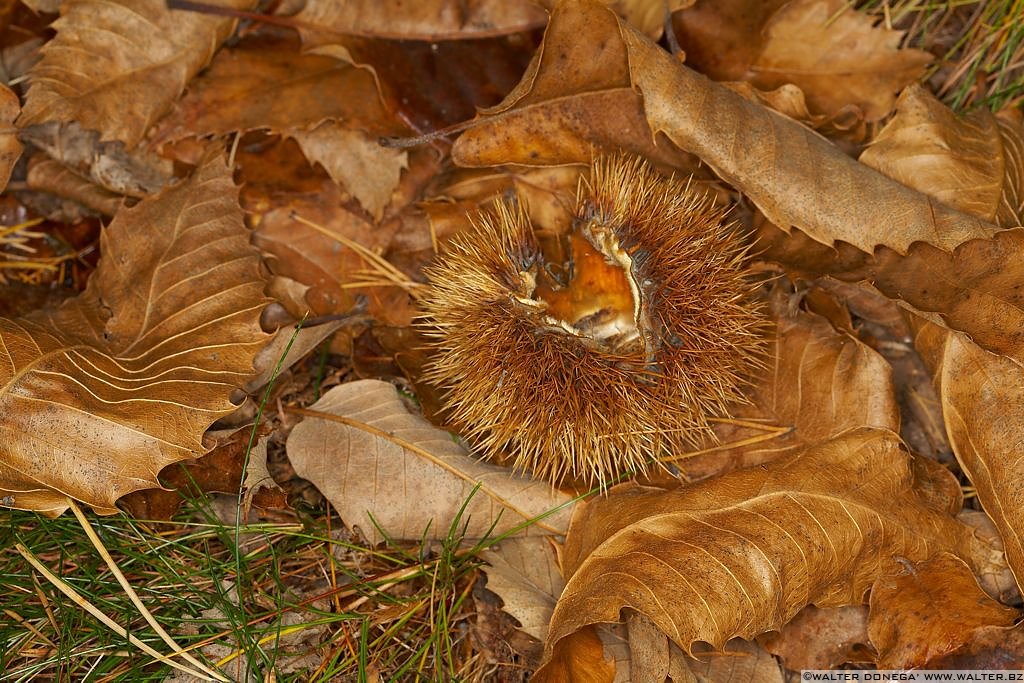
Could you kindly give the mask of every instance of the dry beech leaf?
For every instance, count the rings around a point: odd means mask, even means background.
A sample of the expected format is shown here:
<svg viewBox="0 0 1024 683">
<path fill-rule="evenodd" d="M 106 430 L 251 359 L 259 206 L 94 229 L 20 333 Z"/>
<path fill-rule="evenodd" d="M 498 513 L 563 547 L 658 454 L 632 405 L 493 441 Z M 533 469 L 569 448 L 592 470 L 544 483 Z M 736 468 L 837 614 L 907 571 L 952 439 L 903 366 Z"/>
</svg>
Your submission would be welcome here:
<svg viewBox="0 0 1024 683">
<path fill-rule="evenodd" d="M 860 156 L 860 161 L 897 180 L 926 192 L 944 204 L 999 225 L 1018 225 L 1020 221 L 1020 205 L 1015 196 L 1021 187 L 1008 181 L 1024 172 L 1024 161 L 1016 150 L 1021 146 L 1021 129 L 995 117 L 986 109 L 977 109 L 963 117 L 956 116 L 952 110 L 919 85 L 913 85 L 900 94 L 895 115 Z"/>
<path fill-rule="evenodd" d="M 129 148 L 135 147 L 153 122 L 170 107 L 192 77 L 210 61 L 216 48 L 233 32 L 234 20 L 209 14 L 169 10 L 163 0 L 65 0 L 61 7 L 61 17 L 53 24 L 58 34 L 41 48 L 42 58 L 30 71 L 30 84 L 22 114 L 17 123 L 22 128 L 49 122 L 77 122 L 87 129 L 100 132 L 102 141 L 119 140 Z M 248 9 L 256 3 L 249 0 L 213 0 L 215 4 L 237 9 Z"/>
<path fill-rule="evenodd" d="M 5 190 L 14 166 L 22 152 L 22 146 L 17 137 L 17 132 L 13 125 L 14 120 L 20 112 L 20 105 L 17 95 L 5 85 L 0 84 L 0 191 Z"/>
<path fill-rule="evenodd" d="M 778 632 L 765 635 L 758 639 L 768 651 L 780 658 L 788 669 L 795 670 L 810 669 L 835 669 L 848 662 L 861 661 L 875 661 L 865 646 L 869 642 L 868 629 L 868 608 L 862 605 L 828 608 L 823 609 L 810 605 L 802 610 Z"/>
<path fill-rule="evenodd" d="M 453 158 L 461 165 L 485 165 L 498 158 L 507 163 L 557 163 L 587 158 L 586 146 L 595 141 L 590 122 L 568 121 L 570 134 L 544 138 L 552 121 L 559 124 L 570 110 L 577 118 L 581 101 L 602 99 L 603 112 L 592 129 L 603 129 L 609 117 L 632 117 L 642 98 L 643 117 L 652 134 L 663 134 L 680 148 L 695 155 L 750 198 L 776 225 L 796 227 L 826 245 L 842 240 L 870 253 L 880 244 L 904 253 L 913 241 L 925 241 L 947 250 L 970 238 L 991 236 L 997 227 L 943 205 L 855 161 L 818 134 L 695 73 L 594 0 L 566 0 L 556 6 L 537 57 L 519 85 L 501 105 L 484 111 L 474 127 L 459 137 L 452 150 Z M 654 145 L 651 133 L 623 120 L 623 130 L 610 129 L 602 144 L 616 143 L 640 153 L 637 136 L 646 134 L 648 148 Z M 588 54 L 575 56 L 585 46 Z"/>
<path fill-rule="evenodd" d="M 561 560 L 569 580 L 554 613 L 545 650 L 545 661 L 557 661 L 565 655 L 563 639 L 589 624 L 617 621 L 625 606 L 647 615 L 678 645 L 688 651 L 697 640 L 719 648 L 732 637 L 748 638 L 781 627 L 806 605 L 833 606 L 859 604 L 876 576 L 890 568 L 894 554 L 917 562 L 945 549 L 972 558 L 977 541 L 972 529 L 952 518 L 948 502 L 917 489 L 911 460 L 895 433 L 859 428 L 761 467 L 750 468 L 670 491 L 626 485 L 576 510 Z M 549 680 L 546 666 L 539 670 L 537 680 Z"/>
<path fill-rule="evenodd" d="M 1002 536 L 1007 561 L 1019 585 L 1024 581 L 1024 489 L 1019 485 L 1024 478 L 1024 462 L 1019 456 L 1024 439 L 1024 367 L 1014 361 L 985 351 L 961 334 L 953 333 L 931 324 L 921 323 L 915 337 L 915 345 L 931 369 L 942 406 L 948 436 L 961 466 L 977 490 L 980 501 Z"/>
<path fill-rule="evenodd" d="M 545 537 L 522 537 L 505 539 L 498 545 L 483 552 L 480 557 L 488 563 L 481 568 L 487 576 L 487 589 L 498 595 L 503 601 L 503 610 L 515 618 L 520 624 L 522 631 L 540 641 L 545 640 L 551 615 L 565 583 L 559 571 L 555 550 L 550 539 Z"/>
<path fill-rule="evenodd" d="M 571 497 L 542 482 L 511 474 L 508 469 L 475 460 L 452 436 L 409 412 L 393 385 L 375 380 L 363 380 L 335 386 L 309 408 L 342 418 L 345 424 L 321 418 L 307 418 L 293 429 L 287 440 L 287 454 L 297 474 L 313 483 L 333 505 L 348 525 L 357 526 L 373 544 L 384 539 L 370 517 L 392 538 L 418 540 L 424 537 L 431 539 L 444 538 L 476 485 L 481 486 L 465 507 L 461 524 L 468 522 L 466 538 L 483 538 L 494 525 L 492 534 L 500 534 L 571 501 Z M 564 533 L 570 511 L 568 506 L 519 532 L 526 536 Z"/>
<path fill-rule="evenodd" d="M 869 630 L 871 641 L 878 653 L 878 669 L 899 669 L 928 668 L 931 661 L 955 651 L 972 641 L 976 632 L 986 627 L 1012 627 L 1018 615 L 1017 610 L 1001 605 L 985 594 L 979 586 L 970 568 L 960 559 L 947 553 L 942 553 L 926 561 L 913 565 L 906 563 L 899 572 L 879 578 L 871 589 Z"/>
<path fill-rule="evenodd" d="M 786 679 L 778 661 L 762 647 L 755 642 L 737 638 L 730 641 L 724 648 L 724 652 L 717 652 L 708 647 L 699 644 L 693 648 L 697 661 L 685 661 L 696 681 L 702 683 L 783 683 Z"/>
<path fill-rule="evenodd" d="M 879 354 L 850 334 L 836 331 L 823 316 L 797 309 L 795 298 L 776 290 L 771 300 L 771 310 L 775 320 L 774 349 L 768 356 L 773 360 L 764 377 L 754 384 L 750 393 L 751 405 L 737 407 L 737 416 L 791 429 L 790 433 L 755 445 L 745 444 L 743 440 L 758 434 L 725 425 L 716 430 L 724 446 L 717 446 L 712 452 L 676 462 L 676 466 L 690 479 L 701 479 L 737 468 L 765 463 L 803 446 L 828 439 L 848 429 L 866 426 L 898 432 L 900 422 L 890 366 Z M 741 443 L 736 447 L 726 447 L 733 442 Z"/>
<path fill-rule="evenodd" d="M 256 36 L 218 53 L 210 67 L 193 82 L 175 110 L 158 123 L 153 143 L 156 147 L 189 137 L 264 130 L 295 138 L 310 163 L 319 163 L 337 183 L 356 199 L 378 221 L 399 182 L 401 171 L 408 167 L 408 152 L 382 147 L 378 142 L 379 136 L 408 134 L 408 128 L 385 108 L 372 73 L 328 57 L 299 53 L 295 39 Z"/>
<path fill-rule="evenodd" d="M 129 152 L 121 141 L 101 141 L 99 132 L 83 128 L 78 122 L 62 123 L 56 121 L 24 128 L 20 135 L 21 139 L 34 145 L 77 174 L 92 181 L 110 192 L 140 198 L 157 191 L 168 183 L 173 173 L 173 163 L 140 148 Z"/>
<path fill-rule="evenodd" d="M 299 53 L 296 40 L 285 37 L 254 36 L 241 40 L 237 45 L 220 51 L 206 70 L 189 84 L 188 90 L 170 113 L 157 123 L 152 144 L 158 146 L 193 136 L 221 135 L 263 129 L 277 132 L 310 130 L 326 120 L 351 122 L 353 126 L 379 134 L 398 134 L 402 129 L 388 124 L 391 119 L 384 107 L 371 73 L 328 57 Z"/>
<path fill-rule="evenodd" d="M 848 104 L 860 107 L 869 121 L 877 121 L 890 113 L 898 92 L 924 75 L 926 65 L 934 59 L 930 53 L 914 49 L 899 49 L 903 33 L 877 25 L 877 19 L 852 9 L 844 0 L 795 0 L 784 5 L 774 13 L 763 29 L 764 41 L 761 52 L 749 67 L 753 84 L 761 89 L 772 89 L 787 83 L 796 84 L 804 91 L 813 110 L 833 115 Z"/>
<path fill-rule="evenodd" d="M 65 165 L 42 154 L 37 154 L 30 159 L 27 177 L 27 183 L 30 189 L 47 192 L 63 198 L 72 200 L 97 213 L 112 217 L 121 206 L 123 198 L 69 170 Z"/>
<path fill-rule="evenodd" d="M 334 122 L 326 122 L 309 131 L 296 131 L 291 133 L 311 163 L 319 163 L 326 170 L 333 180 L 349 191 L 376 220 L 380 220 L 398 185 L 402 171 L 408 167 L 408 154 L 404 151 L 382 147 L 376 138 Z"/>
<path fill-rule="evenodd" d="M 342 3 L 325 0 L 307 0 L 303 9 L 295 18 L 309 26 L 323 27 L 322 31 L 302 27 L 303 43 L 310 46 L 336 41 L 344 35 L 407 40 L 441 41 L 483 37 L 528 31 L 543 26 L 547 19 L 546 13 L 532 0 L 421 0 L 415 3 L 408 3 L 401 0 L 352 0 Z"/>
<path fill-rule="evenodd" d="M 100 239 L 103 256 L 83 293 L 54 310 L 43 310 L 21 318 L 1 320 L 0 411 L 6 416 L 0 429 L 0 491 L 14 499 L 12 507 L 58 514 L 67 508 L 68 495 L 101 512 L 111 513 L 118 498 L 131 491 L 159 486 L 155 476 L 165 465 L 206 453 L 202 435 L 211 423 L 235 409 L 228 396 L 252 374 L 254 357 L 267 340 L 258 323 L 265 303 L 259 253 L 251 247 L 229 171 L 222 159 L 210 158 L 187 180 L 120 212 Z"/>
</svg>

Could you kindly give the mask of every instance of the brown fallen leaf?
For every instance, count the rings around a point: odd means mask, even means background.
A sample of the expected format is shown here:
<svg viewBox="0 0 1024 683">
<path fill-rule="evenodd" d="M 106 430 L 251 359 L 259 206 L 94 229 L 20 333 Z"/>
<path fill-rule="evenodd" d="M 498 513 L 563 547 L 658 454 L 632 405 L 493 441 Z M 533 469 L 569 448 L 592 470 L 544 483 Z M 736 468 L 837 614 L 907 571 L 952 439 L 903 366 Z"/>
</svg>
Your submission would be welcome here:
<svg viewBox="0 0 1024 683">
<path fill-rule="evenodd" d="M 405 40 L 442 41 L 475 38 L 527 31 L 543 26 L 547 18 L 546 13 L 532 0 L 425 0 L 411 4 L 398 0 L 357 0 L 338 4 L 329 0 L 308 0 L 295 18 L 304 24 L 301 29 L 304 44 L 308 47 L 336 41 L 345 35 Z"/>
<path fill-rule="evenodd" d="M 548 663 L 565 657 L 562 640 L 588 624 L 618 621 L 621 608 L 629 607 L 647 615 L 685 651 L 698 639 L 719 648 L 733 636 L 749 638 L 780 627 L 806 605 L 835 606 L 861 603 L 873 580 L 891 566 L 893 554 L 918 562 L 946 549 L 970 558 L 977 541 L 972 530 L 949 515 L 949 504 L 917 490 L 911 460 L 895 433 L 859 428 L 762 467 L 750 468 L 670 491 L 626 485 L 576 510 L 563 553 L 563 568 L 569 580 L 553 616 L 545 651 L 545 666 L 538 671 L 538 680 L 549 680 Z"/>
<path fill-rule="evenodd" d="M 869 253 L 882 244 L 902 253 L 914 242 L 923 240 L 948 251 L 968 238 L 992 236 L 997 227 L 943 205 L 860 164 L 814 132 L 695 73 L 594 0 L 565 0 L 554 9 L 539 55 L 518 86 L 501 105 L 482 112 L 476 124 L 456 141 L 451 155 L 461 165 L 482 165 L 499 158 L 503 163 L 554 163 L 550 140 L 539 147 L 533 142 L 550 117 L 563 117 L 559 110 L 584 98 L 604 97 L 604 118 L 635 112 L 639 92 L 647 125 L 646 144 L 650 148 L 659 132 L 687 152 L 697 155 L 721 177 L 746 194 L 777 226 L 794 226 L 826 245 L 842 240 Z M 612 134 L 611 141 L 637 152 L 638 134 L 642 140 L 645 132 L 632 125 Z M 576 133 L 557 153 L 585 154 L 585 136 Z M 589 133 L 591 124 L 579 122 L 573 126 Z M 560 158 L 561 163 L 579 158 Z M 585 47 L 588 54 L 576 56 Z M 594 44 L 602 48 L 594 55 Z"/>
<path fill-rule="evenodd" d="M 0 406 L 5 418 L 1 427 L 0 486 L 9 506 L 57 515 L 67 508 L 69 495 L 103 513 L 114 512 L 116 499 L 131 491 L 159 486 L 155 476 L 165 465 L 207 452 L 201 437 L 210 423 L 236 409 L 228 397 L 252 373 L 254 356 L 267 340 L 258 323 L 265 303 L 259 253 L 251 247 L 229 171 L 222 159 L 211 157 L 188 180 L 120 212 L 102 236 L 102 259 L 83 293 L 54 310 L 43 310 L 21 318 L 0 320 L 0 339 L 3 343 Z"/>
<path fill-rule="evenodd" d="M 1011 627 L 1018 616 L 1018 611 L 999 604 L 981 590 L 970 568 L 960 559 L 948 553 L 943 553 L 918 564 L 903 563 L 900 571 L 877 579 L 871 590 L 869 628 L 870 638 L 878 653 L 878 669 L 896 669 L 931 668 L 930 661 L 955 651 L 972 641 L 979 630 L 985 627 Z"/>
<path fill-rule="evenodd" d="M 42 154 L 37 154 L 30 159 L 27 178 L 27 184 L 31 189 L 49 193 L 77 202 L 83 206 L 102 215 L 113 216 L 121 206 L 123 197 L 96 184 L 71 171 L 65 165 Z"/>
<path fill-rule="evenodd" d="M 690 480 L 701 479 L 741 467 L 763 464 L 804 446 L 826 440 L 852 428 L 867 426 L 894 431 L 899 429 L 900 420 L 895 398 L 891 369 L 880 355 L 848 333 L 839 332 L 822 316 L 798 309 L 799 295 L 786 293 L 779 287 L 771 297 L 771 310 L 775 322 L 772 364 L 750 391 L 751 406 L 737 407 L 737 416 L 746 420 L 789 429 L 789 433 L 752 445 L 744 441 L 759 434 L 744 427 L 734 428 L 726 423 L 716 430 L 722 444 L 709 446 L 711 452 L 674 463 Z"/>
<path fill-rule="evenodd" d="M 13 127 L 13 123 L 20 111 L 20 104 L 17 95 L 5 85 L 0 84 L 0 191 L 3 191 L 6 187 L 15 164 L 20 157 L 23 148 L 17 137 L 17 130 Z"/>
<path fill-rule="evenodd" d="M 1016 152 L 1022 145 L 1022 128 L 994 116 L 986 109 L 977 109 L 963 117 L 956 116 L 952 110 L 919 85 L 912 85 L 900 94 L 895 115 L 879 133 L 860 157 L 860 161 L 890 177 L 929 194 L 944 204 L 1001 226 L 1020 225 L 1021 206 L 1017 196 L 1022 186 L 1013 180 L 1024 172 L 1024 159 Z"/>
<path fill-rule="evenodd" d="M 522 631 L 541 642 L 545 640 L 552 612 L 565 584 L 558 568 L 556 554 L 550 537 L 522 537 L 505 539 L 498 545 L 483 552 L 480 557 L 488 563 L 481 569 L 487 576 L 487 588 L 503 600 L 503 610 L 515 618 L 519 622 Z"/>
<path fill-rule="evenodd" d="M 391 202 L 394 191 L 398 187 L 402 171 L 408 167 L 408 154 L 404 151 L 387 148 L 380 145 L 377 138 L 333 122 L 326 122 L 309 131 L 298 131 L 291 134 L 299 144 L 307 159 L 322 166 L 334 180 L 352 194 L 367 211 L 378 221 L 382 218 L 385 209 Z"/>
<path fill-rule="evenodd" d="M 338 511 L 347 525 L 358 528 L 373 544 L 383 540 L 382 530 L 392 539 L 444 539 L 453 523 L 460 518 L 458 533 L 464 528 L 466 538 L 475 539 L 505 533 L 518 525 L 563 506 L 558 511 L 517 532 L 527 536 L 565 533 L 572 498 L 542 482 L 511 474 L 505 468 L 478 461 L 450 435 L 409 412 L 392 384 L 374 380 L 362 380 L 333 387 L 304 413 L 308 418 L 293 428 L 287 440 L 288 457 L 297 474 L 313 483 Z"/>
<path fill-rule="evenodd" d="M 835 669 L 848 662 L 874 661 L 873 653 L 868 652 L 866 645 L 869 641 L 868 630 L 868 607 L 861 605 L 827 608 L 820 608 L 810 605 L 802 610 L 779 631 L 767 634 L 757 639 L 767 650 L 780 658 L 787 668 L 792 670 L 813 669 Z"/>
<path fill-rule="evenodd" d="M 171 113 L 159 122 L 151 145 L 164 146 L 185 138 L 264 130 L 295 138 L 311 163 L 318 163 L 378 221 L 397 186 L 402 169 L 408 166 L 408 152 L 379 146 L 379 136 L 408 134 L 408 129 L 384 105 L 372 73 L 328 57 L 299 53 L 297 41 L 291 37 L 269 37 L 256 35 L 218 53 L 208 69 L 191 83 L 187 93 Z"/>
<path fill-rule="evenodd" d="M 977 490 L 979 499 L 1001 534 L 1007 559 L 1019 585 L 1024 581 L 1024 491 L 1019 484 L 1024 476 L 1024 464 L 1018 454 L 1024 431 L 1024 368 L 1012 360 L 985 351 L 964 336 L 927 323 L 921 323 L 915 338 L 915 345 L 931 369 L 942 406 L 948 436 L 962 468 Z"/>
<path fill-rule="evenodd" d="M 22 129 L 19 137 L 42 150 L 75 173 L 89 180 L 112 193 L 140 198 L 156 192 L 170 181 L 173 170 L 173 163 L 140 149 L 128 152 L 121 141 L 100 141 L 100 132 L 85 129 L 75 121 L 68 123 L 50 122 Z"/>
<path fill-rule="evenodd" d="M 673 15 L 673 25 L 678 41 L 686 56 L 686 63 L 696 70 L 717 81 L 742 81 L 750 76 L 750 66 L 764 48 L 766 37 L 764 28 L 779 9 L 790 0 L 697 0 L 693 5 Z"/>
<path fill-rule="evenodd" d="M 42 59 L 30 70 L 29 88 L 23 111 L 17 122 L 20 128 L 52 122 L 76 122 L 86 129 L 100 132 L 101 141 L 119 140 L 130 149 L 138 145 L 146 131 L 183 91 L 187 82 L 210 61 L 214 52 L 233 30 L 235 20 L 212 15 L 170 10 L 162 0 L 67 0 L 61 4 L 61 17 L 53 24 L 58 35 L 41 48 Z M 256 4 L 250 0 L 214 0 L 215 4 L 237 9 L 247 9 Z"/>
<path fill-rule="evenodd" d="M 863 110 L 867 121 L 877 121 L 890 114 L 898 92 L 924 75 L 926 65 L 934 59 L 930 53 L 910 48 L 899 48 L 903 33 L 878 24 L 877 19 L 852 8 L 843 0 L 797 0 L 785 4 L 773 14 L 762 30 L 764 43 L 760 53 L 749 67 L 752 83 L 761 89 L 772 89 L 787 83 L 796 84 L 804 91 L 813 110 L 832 115 L 848 105 L 855 105 Z"/>
</svg>

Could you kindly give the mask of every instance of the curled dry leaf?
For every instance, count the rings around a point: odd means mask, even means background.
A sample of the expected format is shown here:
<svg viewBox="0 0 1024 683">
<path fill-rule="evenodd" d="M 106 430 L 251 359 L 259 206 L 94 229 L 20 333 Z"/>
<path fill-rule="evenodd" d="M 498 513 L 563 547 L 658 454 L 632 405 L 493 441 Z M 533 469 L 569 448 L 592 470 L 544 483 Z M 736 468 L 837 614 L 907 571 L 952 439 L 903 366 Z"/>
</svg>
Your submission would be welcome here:
<svg viewBox="0 0 1024 683">
<path fill-rule="evenodd" d="M 697 640 L 719 647 L 735 636 L 748 638 L 780 627 L 806 605 L 835 606 L 860 603 L 874 579 L 891 566 L 893 554 L 918 562 L 946 549 L 969 558 L 978 542 L 971 529 L 949 515 L 949 503 L 917 489 L 911 460 L 895 433 L 859 428 L 761 467 L 746 469 L 672 491 L 626 485 L 577 510 L 563 551 L 563 566 L 569 580 L 553 616 L 545 652 L 547 663 L 564 657 L 563 639 L 589 624 L 617 621 L 626 606 L 647 615 L 678 645 L 688 651 Z M 538 680 L 550 680 L 547 665 L 538 672 Z"/>
<path fill-rule="evenodd" d="M 750 198 L 776 225 L 797 227 L 824 245 L 842 240 L 868 252 L 883 244 L 903 254 L 913 242 L 925 241 L 947 250 L 969 238 L 991 236 L 997 227 L 943 205 L 855 161 L 825 139 L 797 123 L 748 100 L 689 69 L 594 0 L 565 0 L 555 8 L 538 56 L 519 85 L 501 105 L 484 111 L 475 126 L 460 137 L 451 151 L 456 162 L 468 166 L 491 163 L 494 158 L 521 163 L 553 163 L 589 157 L 587 145 L 596 140 L 591 124 L 578 121 L 566 126 L 574 134 L 541 139 L 551 121 L 562 122 L 565 107 L 603 97 L 604 119 L 634 115 L 641 94 L 644 126 L 624 120 L 602 140 L 602 144 L 618 144 L 646 154 L 660 132 L 684 151 L 694 154 Z M 634 149 L 645 136 L 648 150 Z M 587 55 L 574 57 L 585 46 Z"/>
<path fill-rule="evenodd" d="M 116 499 L 131 491 L 160 486 L 155 477 L 164 465 L 204 454 L 203 433 L 212 422 L 236 409 L 228 397 L 252 373 L 254 356 L 267 340 L 258 323 L 265 303 L 259 253 L 251 247 L 229 170 L 221 159 L 210 158 L 186 181 L 119 213 L 101 238 L 102 259 L 83 293 L 54 310 L 43 310 L 21 318 L 0 320 L 0 411 L 6 416 L 0 429 L 0 491 L 13 499 L 13 507 L 58 514 L 67 508 L 69 495 L 104 513 L 113 512 Z"/>
<path fill-rule="evenodd" d="M 97 213 L 107 216 L 113 216 L 121 205 L 123 198 L 69 170 L 65 165 L 42 154 L 37 154 L 30 159 L 27 177 L 27 183 L 30 189 L 51 193 L 59 197 L 72 200 Z"/>
<path fill-rule="evenodd" d="M 979 499 L 1002 536 L 1006 557 L 1019 585 L 1024 581 L 1024 492 L 1020 485 L 1024 475 L 1024 462 L 1019 456 L 1024 438 L 1024 368 L 1017 362 L 985 351 L 961 334 L 950 332 L 932 324 L 920 323 L 915 339 L 915 345 L 931 369 L 942 406 L 948 436 L 961 466 L 977 490 Z"/>
<path fill-rule="evenodd" d="M 158 190 L 168 182 L 172 174 L 173 164 L 141 149 L 128 152 L 121 141 L 101 141 L 99 131 L 84 129 L 77 121 L 68 123 L 50 122 L 29 127 L 21 130 L 21 138 L 39 148 L 74 172 L 92 181 L 109 192 L 141 198 Z"/>
<path fill-rule="evenodd" d="M 194 75 L 209 62 L 218 46 L 233 30 L 235 20 L 210 14 L 169 10 L 163 0 L 65 0 L 61 7 L 61 17 L 53 24 L 58 34 L 41 48 L 42 58 L 30 71 L 30 84 L 24 108 L 17 125 L 22 128 L 49 122 L 78 122 L 82 127 L 99 132 L 102 141 L 119 140 L 129 148 L 135 147 L 153 122 L 168 109 Z M 250 0 L 214 0 L 215 4 L 238 9 L 247 9 L 256 4 Z"/>
<path fill-rule="evenodd" d="M 17 132 L 13 125 L 14 119 L 19 115 L 20 105 L 17 95 L 5 85 L 0 84 L 0 191 L 6 188 L 9 179 L 14 166 L 22 152 L 22 146 L 17 137 Z"/>
<path fill-rule="evenodd" d="M 787 83 L 797 84 L 805 93 L 813 110 L 831 115 L 852 104 L 861 108 L 869 121 L 876 121 L 888 115 L 900 90 L 924 75 L 926 65 L 933 60 L 932 54 L 916 49 L 899 49 L 903 32 L 886 28 L 874 18 L 855 10 L 843 0 L 796 0 L 785 4 L 773 14 L 763 29 L 764 43 L 760 53 L 749 67 L 753 84 L 759 88 L 772 89 Z"/>
<path fill-rule="evenodd" d="M 406 40 L 443 41 L 482 37 L 527 31 L 543 26 L 547 19 L 546 13 L 532 0 L 426 0 L 410 4 L 401 0 L 356 0 L 339 3 L 328 0 L 308 0 L 296 18 L 305 24 L 301 29 L 304 44 L 309 47 L 336 42 L 344 36 L 357 36 Z"/>
<path fill-rule="evenodd" d="M 311 163 L 320 163 L 333 179 L 359 201 L 374 218 L 379 220 L 399 181 L 400 172 L 409 165 L 407 151 L 384 148 L 377 143 L 379 136 L 407 134 L 408 129 L 385 108 L 372 73 L 328 57 L 298 53 L 298 42 L 290 38 L 271 38 L 256 36 L 218 53 L 208 69 L 196 79 L 174 111 L 159 122 L 153 144 L 159 146 L 189 137 L 264 130 L 295 138 Z"/>
<path fill-rule="evenodd" d="M 712 452 L 676 462 L 676 466 L 690 479 L 701 479 L 733 469 L 768 462 L 797 448 L 829 439 L 848 429 L 866 426 L 898 432 L 900 423 L 890 367 L 880 355 L 850 334 L 837 331 L 823 316 L 798 309 L 799 295 L 785 293 L 779 289 L 771 297 L 771 310 L 775 322 L 773 350 L 769 354 L 772 364 L 750 394 L 751 405 L 738 407 L 737 415 L 745 419 L 791 429 L 789 433 L 752 445 L 745 440 L 765 433 L 724 425 L 717 429 L 722 444 L 714 446 Z"/>
<path fill-rule="evenodd" d="M 462 510 L 459 532 L 467 522 L 466 537 L 477 539 L 506 532 L 521 524 L 564 505 L 560 510 L 518 532 L 523 535 L 564 534 L 571 497 L 541 482 L 510 474 L 508 469 L 476 461 L 452 436 L 409 412 L 392 384 L 374 380 L 363 380 L 335 386 L 310 408 L 325 417 L 309 417 L 293 429 L 287 440 L 288 456 L 297 474 L 313 483 L 324 494 L 349 526 L 357 526 L 373 544 L 384 539 L 374 522 L 392 538 L 420 540 L 444 538 Z M 480 489 L 469 498 L 477 484 Z"/>
<path fill-rule="evenodd" d="M 943 553 L 918 564 L 905 563 L 898 572 L 879 578 L 871 589 L 869 628 L 870 638 L 878 653 L 877 667 L 881 669 L 931 668 L 930 662 L 955 651 L 971 642 L 979 631 L 987 627 L 1012 627 L 1018 615 L 1018 611 L 1002 605 L 985 594 L 978 584 L 970 568 L 960 559 L 948 553 Z"/>
<path fill-rule="evenodd" d="M 998 225 L 1011 226 L 1020 224 L 1021 208 L 1017 195 L 1023 188 L 1012 180 L 1024 173 L 1024 160 L 1019 153 L 1022 143 L 1022 129 L 994 116 L 986 109 L 977 109 L 961 118 L 920 85 L 913 85 L 900 94 L 895 115 L 860 156 L 860 161 L 892 178 L 927 193 L 944 204 Z"/>
</svg>

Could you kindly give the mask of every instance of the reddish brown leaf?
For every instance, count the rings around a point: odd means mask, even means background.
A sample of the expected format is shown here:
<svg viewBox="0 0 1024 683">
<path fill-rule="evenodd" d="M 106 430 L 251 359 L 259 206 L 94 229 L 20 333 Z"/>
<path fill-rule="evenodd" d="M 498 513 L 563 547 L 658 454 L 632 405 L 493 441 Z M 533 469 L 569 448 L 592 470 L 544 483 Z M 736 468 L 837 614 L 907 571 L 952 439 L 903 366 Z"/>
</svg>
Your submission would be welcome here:
<svg viewBox="0 0 1024 683">
<path fill-rule="evenodd" d="M 982 591 L 969 567 L 960 558 L 944 553 L 916 565 L 905 563 L 900 572 L 879 578 L 871 590 L 869 631 L 872 643 L 879 653 L 878 669 L 929 668 L 932 660 L 955 651 L 972 641 L 978 631 L 985 627 L 1007 627 L 1013 625 L 1018 612 L 996 602 Z"/>
</svg>

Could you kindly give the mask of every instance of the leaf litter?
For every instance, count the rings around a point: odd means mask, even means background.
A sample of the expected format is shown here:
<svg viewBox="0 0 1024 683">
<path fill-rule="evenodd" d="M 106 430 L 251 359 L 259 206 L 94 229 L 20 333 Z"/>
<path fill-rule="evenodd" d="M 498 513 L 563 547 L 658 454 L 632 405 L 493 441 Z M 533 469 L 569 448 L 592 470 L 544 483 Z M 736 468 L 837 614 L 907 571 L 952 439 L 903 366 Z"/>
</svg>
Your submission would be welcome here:
<svg viewBox="0 0 1024 683">
<path fill-rule="evenodd" d="M 72 500 L 96 511 L 212 524 L 211 576 L 182 589 L 203 606 L 176 632 L 231 678 L 363 676 L 535 680 L 778 680 L 802 666 L 963 666 L 1021 652 L 1013 578 L 1024 572 L 1016 448 L 1020 440 L 1019 227 L 1024 195 L 1019 110 L 953 112 L 926 88 L 932 54 L 909 46 L 900 26 L 832 1 L 693 3 L 665 3 L 561 0 L 543 11 L 531 3 L 425 3 L 414 11 L 398 3 L 308 3 L 296 16 L 250 17 L 251 2 L 221 2 L 215 11 L 170 10 L 162 4 L 66 0 L 53 31 L 24 46 L 40 53 L 24 80 L 0 91 L 0 219 L 18 227 L 49 201 L 51 216 L 112 215 L 84 289 L 60 306 L 2 320 L 5 368 L 0 487 L 5 505 L 55 518 L 10 517 L 19 537 L 37 540 L 6 560 L 65 566 L 32 528 L 58 529 Z M 423 381 L 425 352 L 415 320 L 424 267 L 494 199 L 515 194 L 554 251 L 566 232 L 580 173 L 597 153 L 623 150 L 698 184 L 726 205 L 751 242 L 773 323 L 771 362 L 730 417 L 715 416 L 716 438 L 689 453 L 652 453 L 664 470 L 601 493 L 559 489 L 479 457 L 445 423 L 444 397 Z M 61 636 L 43 604 L 16 605 L 29 617 L 4 668 L 78 666 L 33 653 Z M 82 289 L 78 252 L 46 265 L 54 288 Z M 153 527 L 182 540 L 162 547 L 186 587 L 187 527 Z M 48 223 L 38 235 L 4 231 L 4 254 L 52 239 Z M 115 676 L 149 664 L 139 653 L 134 664 L 97 655 L 91 665 Z M 953 602 L 956 609 L 922 621 L 923 605 Z M 461 135 L 417 138 L 425 133 L 454 124 Z M 204 503 L 214 489 L 240 496 Z M 832 630 L 808 638 L 815 618 Z M 30 24 L 14 11 L 3 27 Z M 285 360 L 284 339 L 301 341 Z"/>
</svg>

